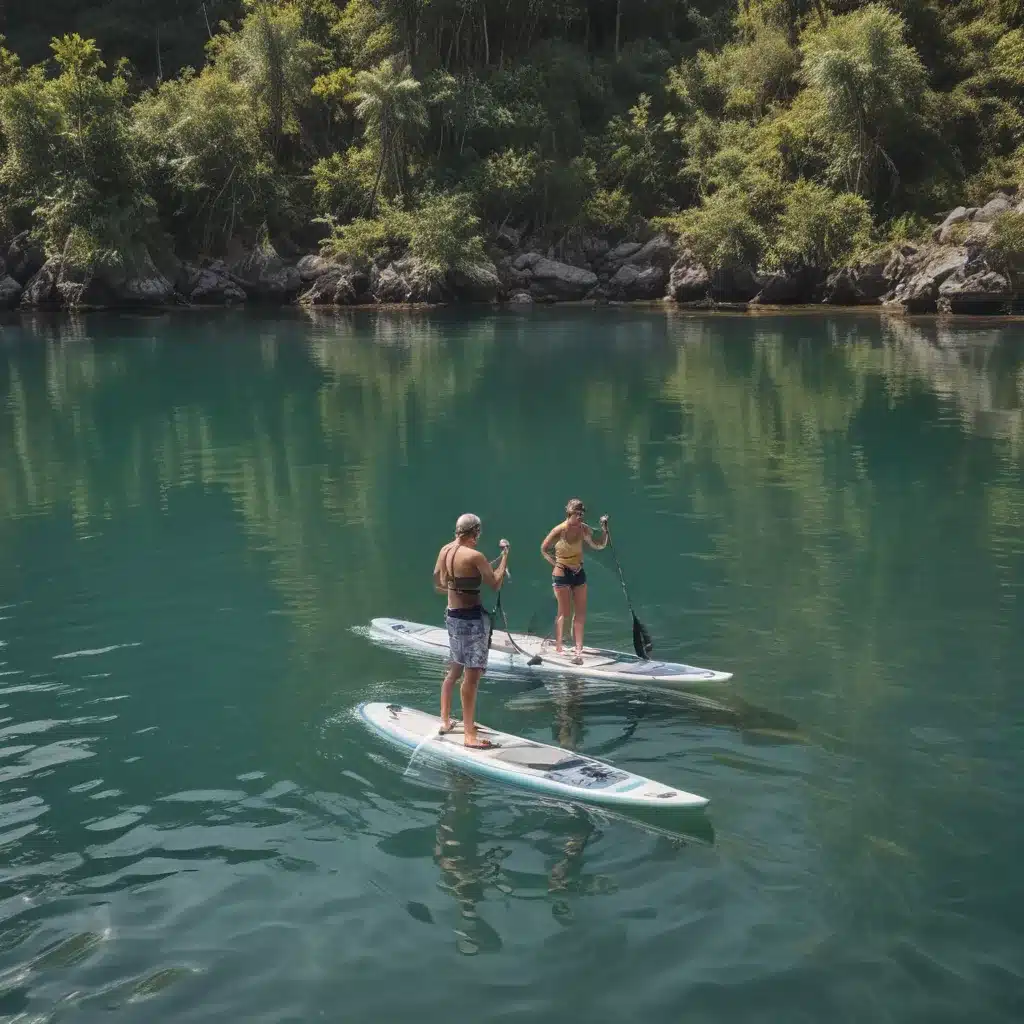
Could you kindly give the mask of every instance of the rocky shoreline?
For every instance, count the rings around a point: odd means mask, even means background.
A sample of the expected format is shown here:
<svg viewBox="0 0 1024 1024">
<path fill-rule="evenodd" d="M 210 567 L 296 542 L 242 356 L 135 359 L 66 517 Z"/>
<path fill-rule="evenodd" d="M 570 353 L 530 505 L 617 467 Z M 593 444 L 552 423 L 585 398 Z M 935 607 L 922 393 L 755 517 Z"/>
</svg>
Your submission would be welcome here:
<svg viewBox="0 0 1024 1024">
<path fill-rule="evenodd" d="M 936 226 L 928 243 L 898 245 L 879 261 L 824 272 L 810 267 L 764 274 L 746 268 L 708 269 L 663 233 L 613 243 L 584 233 L 554 248 L 505 226 L 487 243 L 492 266 L 471 278 L 453 273 L 439 281 L 410 256 L 364 270 L 314 254 L 288 261 L 266 244 L 243 250 L 232 260 L 205 260 L 197 265 L 138 245 L 115 263 L 82 271 L 65 255 L 47 257 L 24 231 L 0 249 L 0 310 L 111 309 L 179 306 L 300 305 L 324 307 L 466 302 L 503 303 L 517 306 L 581 301 L 614 303 L 663 300 L 685 307 L 794 305 L 879 306 L 899 313 L 1000 314 L 1024 312 L 1024 294 L 988 260 L 986 241 L 996 219 L 1008 212 L 1024 213 L 1024 196 L 999 193 L 979 208 L 956 207 Z"/>
</svg>

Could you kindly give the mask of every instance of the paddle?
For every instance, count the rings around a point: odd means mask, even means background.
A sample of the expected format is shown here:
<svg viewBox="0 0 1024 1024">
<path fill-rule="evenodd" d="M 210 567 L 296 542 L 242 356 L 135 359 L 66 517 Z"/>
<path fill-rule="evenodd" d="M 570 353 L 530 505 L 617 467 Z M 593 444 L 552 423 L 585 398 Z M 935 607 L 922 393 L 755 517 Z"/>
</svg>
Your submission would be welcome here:
<svg viewBox="0 0 1024 1024">
<path fill-rule="evenodd" d="M 606 523 L 605 526 L 608 538 L 608 546 L 611 552 L 627 602 L 632 618 L 633 645 L 637 656 L 644 660 L 649 660 L 653 646 L 653 642 L 649 632 L 646 628 L 638 619 L 633 609 L 624 578 L 611 538 L 610 532 Z"/>
<path fill-rule="evenodd" d="M 538 653 L 532 657 L 528 656 L 526 652 L 522 650 L 513 638 L 502 603 L 501 588 L 497 593 L 496 611 L 500 614 L 510 645 L 519 653 L 528 659 L 527 665 L 532 666 L 541 664 L 543 659 Z M 507 541 L 502 540 L 500 547 L 505 548 L 507 545 Z M 505 578 L 510 578 L 510 574 L 506 566 Z"/>
</svg>

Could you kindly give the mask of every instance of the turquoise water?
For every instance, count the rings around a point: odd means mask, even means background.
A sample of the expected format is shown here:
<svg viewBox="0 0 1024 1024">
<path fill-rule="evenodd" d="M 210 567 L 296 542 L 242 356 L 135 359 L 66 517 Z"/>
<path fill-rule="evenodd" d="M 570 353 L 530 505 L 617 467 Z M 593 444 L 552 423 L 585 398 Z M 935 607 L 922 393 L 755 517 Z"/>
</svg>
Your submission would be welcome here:
<svg viewBox="0 0 1024 1024">
<path fill-rule="evenodd" d="M 687 316 L 654 311 L 552 310 L 523 314 L 192 315 L 5 321 L 0 344 L 0 1021 L 622 1021 L 1019 1021 L 1024 1013 L 1020 812 L 1024 795 L 1024 327 L 1015 323 L 882 320 L 873 315 Z M 572 495 L 609 514 L 632 598 L 662 657 L 734 672 L 732 683 L 687 697 L 605 685 L 484 683 L 478 711 L 485 724 L 592 754 L 712 800 L 698 815 L 623 818 L 552 803 L 407 759 L 351 718 L 358 701 L 383 698 L 433 710 L 441 666 L 374 645 L 358 630 L 377 614 L 441 623 L 429 571 L 459 512 L 480 513 L 489 556 L 503 535 L 513 543 L 506 605 L 514 627 L 547 629 L 552 607 L 539 543 Z M 608 553 L 589 553 L 589 642 L 628 650 L 630 617 Z"/>
</svg>

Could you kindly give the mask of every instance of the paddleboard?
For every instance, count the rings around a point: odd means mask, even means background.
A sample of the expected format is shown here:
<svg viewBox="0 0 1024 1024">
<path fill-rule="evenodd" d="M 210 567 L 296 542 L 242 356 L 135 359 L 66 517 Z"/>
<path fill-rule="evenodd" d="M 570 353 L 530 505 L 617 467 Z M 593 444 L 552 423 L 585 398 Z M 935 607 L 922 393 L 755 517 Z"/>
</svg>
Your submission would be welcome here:
<svg viewBox="0 0 1024 1024">
<path fill-rule="evenodd" d="M 440 718 L 399 704 L 367 702 L 358 706 L 357 711 L 364 723 L 383 737 L 404 748 L 415 749 L 449 762 L 472 774 L 548 795 L 587 803 L 621 807 L 702 808 L 709 802 L 706 798 L 671 787 L 571 751 L 478 726 L 478 738 L 490 741 L 495 746 L 485 750 L 466 748 L 460 724 L 453 732 L 440 735 Z"/>
<path fill-rule="evenodd" d="M 496 626 L 493 632 L 488 667 L 501 671 L 524 671 L 532 673 L 582 676 L 619 682 L 645 684 L 670 689 L 729 681 L 733 674 L 677 663 L 642 659 L 627 653 L 590 647 L 583 647 L 582 664 L 575 664 L 571 647 L 561 654 L 556 654 L 551 641 L 526 634 L 512 633 L 512 638 L 524 654 L 513 647 L 506 632 Z M 447 629 L 391 618 L 373 618 L 370 624 L 370 633 L 384 641 L 445 658 L 450 656 Z M 539 654 L 540 664 L 530 665 L 530 660 Z"/>
</svg>

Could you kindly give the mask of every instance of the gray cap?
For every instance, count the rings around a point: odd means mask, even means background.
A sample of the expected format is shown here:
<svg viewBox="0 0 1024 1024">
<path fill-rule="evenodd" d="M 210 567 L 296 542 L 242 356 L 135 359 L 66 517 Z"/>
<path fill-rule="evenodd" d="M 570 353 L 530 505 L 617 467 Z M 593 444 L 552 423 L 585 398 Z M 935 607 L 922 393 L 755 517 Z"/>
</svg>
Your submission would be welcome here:
<svg viewBox="0 0 1024 1024">
<path fill-rule="evenodd" d="M 481 520 L 477 515 L 470 513 L 465 513 L 457 519 L 455 531 L 457 536 L 469 534 L 478 531 L 481 527 Z"/>
</svg>

